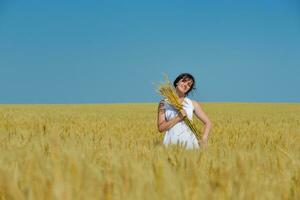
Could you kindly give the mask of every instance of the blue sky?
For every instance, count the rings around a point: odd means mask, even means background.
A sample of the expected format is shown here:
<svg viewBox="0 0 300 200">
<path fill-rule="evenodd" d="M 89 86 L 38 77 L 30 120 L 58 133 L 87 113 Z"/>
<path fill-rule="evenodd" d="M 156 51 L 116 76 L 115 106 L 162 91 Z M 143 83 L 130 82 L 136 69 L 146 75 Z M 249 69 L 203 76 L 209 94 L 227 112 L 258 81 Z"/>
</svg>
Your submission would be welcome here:
<svg viewBox="0 0 300 200">
<path fill-rule="evenodd" d="M 173 80 L 180 72 L 189 72 L 195 76 L 197 90 L 190 98 L 203 102 L 300 102 L 300 2 L 295 0 L 211 1 L 192 0 L 188 1 L 166 1 L 162 0 L 142 1 L 73 1 L 16 1 L 0 0 L 0 103 L 100 103 L 157 102 L 160 98 L 154 90 L 153 84 L 162 81 L 164 72 Z"/>
</svg>

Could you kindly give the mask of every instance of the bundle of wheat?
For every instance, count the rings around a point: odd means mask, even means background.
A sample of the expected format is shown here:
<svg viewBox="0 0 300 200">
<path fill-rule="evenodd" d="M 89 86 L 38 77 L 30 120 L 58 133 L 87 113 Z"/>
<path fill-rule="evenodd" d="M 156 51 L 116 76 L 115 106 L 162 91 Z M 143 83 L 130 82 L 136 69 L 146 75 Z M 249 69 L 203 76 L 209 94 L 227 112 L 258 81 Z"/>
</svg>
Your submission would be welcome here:
<svg viewBox="0 0 300 200">
<path fill-rule="evenodd" d="M 164 78 L 165 79 L 165 83 L 161 83 L 157 88 L 157 92 L 167 100 L 169 104 L 173 106 L 175 109 L 179 111 L 183 109 L 183 106 L 180 102 L 179 98 L 174 88 L 166 75 Z M 198 139 L 201 138 L 201 133 L 197 128 L 193 121 L 188 118 L 189 117 L 184 117 L 184 122 L 188 125 L 191 130 L 191 131 L 195 133 Z"/>
</svg>

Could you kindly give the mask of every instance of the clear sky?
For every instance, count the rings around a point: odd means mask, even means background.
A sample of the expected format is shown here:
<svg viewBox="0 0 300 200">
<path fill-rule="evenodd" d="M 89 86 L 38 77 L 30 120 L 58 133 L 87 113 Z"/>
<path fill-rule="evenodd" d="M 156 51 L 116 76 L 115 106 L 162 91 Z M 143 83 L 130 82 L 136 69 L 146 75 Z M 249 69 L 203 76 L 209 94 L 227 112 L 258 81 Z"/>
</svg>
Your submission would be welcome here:
<svg viewBox="0 0 300 200">
<path fill-rule="evenodd" d="M 300 102 L 300 0 L 253 0 L 249 1 L 239 0 L 206 1 L 196 0 L 166 1 L 162 0 L 140 1 L 91 0 L 71 1 L 53 0 L 49 1 L 31 0 L 0 0 L 0 103 L 85 103 L 156 102 L 161 98 L 154 90 L 153 83 L 159 83 L 163 78 L 162 74 L 166 73 L 173 80 L 180 72 L 189 72 L 195 76 L 197 91 L 190 97 L 201 102 Z"/>
</svg>

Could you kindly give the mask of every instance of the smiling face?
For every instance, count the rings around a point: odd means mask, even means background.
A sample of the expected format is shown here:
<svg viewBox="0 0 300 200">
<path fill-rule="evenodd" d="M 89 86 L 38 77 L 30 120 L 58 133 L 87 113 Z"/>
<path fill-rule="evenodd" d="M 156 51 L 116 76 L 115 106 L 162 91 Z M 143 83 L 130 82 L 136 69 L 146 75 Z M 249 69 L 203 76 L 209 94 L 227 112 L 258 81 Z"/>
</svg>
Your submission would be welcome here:
<svg viewBox="0 0 300 200">
<path fill-rule="evenodd" d="M 191 74 L 187 73 L 180 73 L 176 78 L 173 83 L 173 85 L 176 89 L 177 94 L 181 97 L 184 97 L 188 95 L 189 93 L 190 92 L 195 89 L 194 84 L 195 86 L 195 80 L 193 76 Z"/>
<path fill-rule="evenodd" d="M 192 88 L 193 84 L 193 80 L 187 77 L 183 77 L 185 78 L 180 79 L 177 84 L 176 89 L 182 93 L 185 94 L 187 94 L 190 89 Z"/>
</svg>

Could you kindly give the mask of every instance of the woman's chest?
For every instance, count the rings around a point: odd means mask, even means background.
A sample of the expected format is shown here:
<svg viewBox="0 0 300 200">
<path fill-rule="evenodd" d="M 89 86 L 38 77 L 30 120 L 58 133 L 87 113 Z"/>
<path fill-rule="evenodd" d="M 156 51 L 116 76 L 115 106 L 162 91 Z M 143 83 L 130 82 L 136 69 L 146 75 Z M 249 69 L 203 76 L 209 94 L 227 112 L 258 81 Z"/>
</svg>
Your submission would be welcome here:
<svg viewBox="0 0 300 200">
<path fill-rule="evenodd" d="M 173 118 L 178 115 L 178 111 L 171 106 L 172 105 L 167 104 L 165 110 L 165 115 L 167 120 L 169 120 Z M 193 116 L 193 114 L 194 108 L 188 104 L 183 104 L 183 108 L 186 112 L 189 119 L 192 120 Z"/>
</svg>

